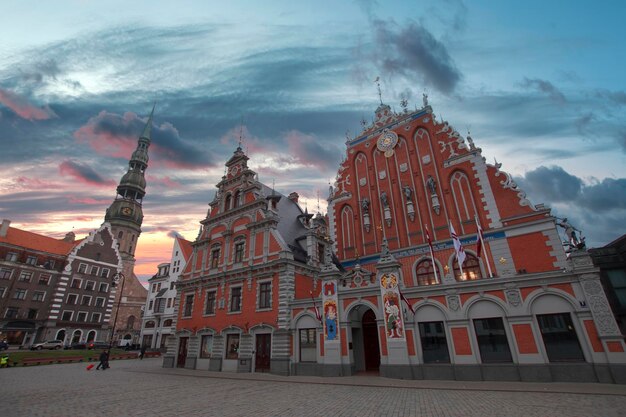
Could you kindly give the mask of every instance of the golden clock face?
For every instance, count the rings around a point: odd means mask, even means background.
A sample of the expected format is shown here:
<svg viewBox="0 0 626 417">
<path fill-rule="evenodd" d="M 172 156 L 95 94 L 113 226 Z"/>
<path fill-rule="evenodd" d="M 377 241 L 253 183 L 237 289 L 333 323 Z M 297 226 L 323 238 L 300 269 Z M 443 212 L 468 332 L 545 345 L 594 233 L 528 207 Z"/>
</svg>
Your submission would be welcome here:
<svg viewBox="0 0 626 417">
<path fill-rule="evenodd" d="M 124 215 L 130 216 L 132 213 L 132 208 L 128 207 L 124 207 L 123 209 L 122 207 L 121 213 Z"/>
<path fill-rule="evenodd" d="M 377 141 L 377 147 L 380 151 L 385 153 L 385 156 L 389 157 L 393 155 L 393 149 L 398 142 L 398 137 L 395 132 L 386 130 L 380 136 Z"/>
</svg>

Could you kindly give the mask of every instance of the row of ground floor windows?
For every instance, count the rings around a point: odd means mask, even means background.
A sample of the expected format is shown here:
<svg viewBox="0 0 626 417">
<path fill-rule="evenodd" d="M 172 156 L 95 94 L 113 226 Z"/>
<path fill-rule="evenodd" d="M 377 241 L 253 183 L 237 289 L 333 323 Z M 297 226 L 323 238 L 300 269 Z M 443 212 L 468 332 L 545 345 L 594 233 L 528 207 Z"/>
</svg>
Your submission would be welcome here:
<svg viewBox="0 0 626 417">
<path fill-rule="evenodd" d="M 558 314 L 537 315 L 537 320 L 549 362 L 581 361 L 585 360 L 571 317 L 569 313 L 556 313 Z M 505 363 L 513 361 L 510 346 L 504 324 L 503 319 L 499 317 L 491 318 L 474 319 L 473 323 L 478 347 L 482 363 Z M 440 321 L 418 322 L 419 335 L 423 356 L 423 363 L 450 363 L 450 349 L 445 330 L 444 322 Z M 298 362 L 317 362 L 318 340 L 317 329 L 313 328 L 298 329 L 299 353 Z M 240 334 L 227 334 L 225 340 L 225 359 L 238 359 Z M 213 335 L 205 335 L 201 337 L 200 353 L 199 358 L 211 358 L 213 349 Z M 268 345 L 267 349 L 269 353 L 269 335 L 265 335 L 268 340 Z M 257 340 L 257 350 L 261 348 Z"/>
<path fill-rule="evenodd" d="M 556 313 L 558 314 L 538 315 L 537 320 L 545 347 L 549 362 L 576 361 L 584 361 L 584 356 L 569 313 Z M 512 362 L 512 356 L 502 318 L 494 318 L 474 319 L 473 323 L 482 363 L 495 363 Z M 443 322 L 424 322 L 419 324 L 420 339 L 423 352 L 423 363 L 449 363 L 450 361 L 448 345 L 444 328 Z"/>
</svg>

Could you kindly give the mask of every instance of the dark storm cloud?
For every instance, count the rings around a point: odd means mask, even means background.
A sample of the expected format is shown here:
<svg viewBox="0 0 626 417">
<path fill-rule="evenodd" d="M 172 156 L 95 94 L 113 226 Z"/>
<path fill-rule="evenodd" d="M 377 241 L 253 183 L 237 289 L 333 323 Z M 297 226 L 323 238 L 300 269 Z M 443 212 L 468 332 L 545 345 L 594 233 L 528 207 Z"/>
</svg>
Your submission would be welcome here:
<svg viewBox="0 0 626 417">
<path fill-rule="evenodd" d="M 554 166 L 550 167 L 540 166 L 537 169 L 527 172 L 524 178 L 518 181 L 522 187 L 541 201 L 562 202 L 569 202 L 577 200 L 581 194 L 583 185 L 582 180 L 566 172 L 560 167 Z"/>
<path fill-rule="evenodd" d="M 52 58 L 49 58 L 42 61 L 35 62 L 30 68 L 20 68 L 19 70 L 24 81 L 40 83 L 47 79 L 56 80 L 58 76 L 62 73 L 56 59 Z"/>
<path fill-rule="evenodd" d="M 615 104 L 622 105 L 626 105 L 626 92 L 622 91 L 615 91 L 601 90 L 596 93 L 597 96 L 601 98 L 606 99 Z"/>
<path fill-rule="evenodd" d="M 558 103 L 563 104 L 567 101 L 563 93 L 550 82 L 545 80 L 524 78 L 523 82 L 521 83 L 522 87 L 533 89 L 546 94 L 553 100 Z"/>
<path fill-rule="evenodd" d="M 378 65 L 383 71 L 383 76 L 390 77 L 398 75 L 404 76 L 415 82 L 428 85 L 445 94 L 452 94 L 461 79 L 461 74 L 445 45 L 434 37 L 425 27 L 416 22 L 410 22 L 404 27 L 399 27 L 388 21 L 375 20 L 371 23 L 375 32 L 376 52 L 375 59 Z"/>
<path fill-rule="evenodd" d="M 83 164 L 68 160 L 66 160 L 59 165 L 59 172 L 63 175 L 68 175 L 81 182 L 94 186 L 106 186 L 108 187 L 116 185 L 114 181 L 105 179 L 91 167 Z"/>
</svg>

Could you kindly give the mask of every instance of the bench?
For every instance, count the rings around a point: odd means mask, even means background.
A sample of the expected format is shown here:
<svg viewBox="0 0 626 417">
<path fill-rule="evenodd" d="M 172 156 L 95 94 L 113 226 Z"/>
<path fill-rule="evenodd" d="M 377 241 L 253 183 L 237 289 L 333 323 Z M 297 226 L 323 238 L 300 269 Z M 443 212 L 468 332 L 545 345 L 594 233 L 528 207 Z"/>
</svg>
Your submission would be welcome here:
<svg viewBox="0 0 626 417">
<path fill-rule="evenodd" d="M 55 363 L 62 363 L 81 362 L 85 360 L 85 358 L 81 356 L 77 356 L 73 357 L 67 356 L 68 357 L 44 358 L 46 357 L 38 358 L 37 357 L 31 358 L 24 358 L 21 362 L 23 366 L 34 365 L 48 364 Z"/>
</svg>

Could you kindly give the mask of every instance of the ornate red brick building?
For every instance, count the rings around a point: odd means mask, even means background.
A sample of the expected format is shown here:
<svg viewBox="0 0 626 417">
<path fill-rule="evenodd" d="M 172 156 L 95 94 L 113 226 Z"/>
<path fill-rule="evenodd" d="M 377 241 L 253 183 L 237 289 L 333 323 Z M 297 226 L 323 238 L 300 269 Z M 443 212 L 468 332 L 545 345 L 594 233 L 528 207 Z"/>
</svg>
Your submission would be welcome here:
<svg viewBox="0 0 626 417">
<path fill-rule="evenodd" d="M 487 164 L 470 137 L 464 138 L 446 122 L 436 120 L 425 96 L 423 109 L 396 113 L 382 103 L 376 111 L 373 124 L 347 143 L 347 154 L 330 191 L 327 222 L 301 212 L 294 200 L 281 196 L 259 183 L 245 165 L 247 158 L 239 148 L 227 164 L 228 173 L 218 185 L 218 192 L 194 249 L 194 259 L 183 275 L 179 293 L 178 340 L 172 344 L 163 364 L 215 370 L 245 371 L 266 369 L 267 354 L 272 372 L 287 374 L 350 375 L 363 371 L 377 371 L 384 376 L 414 379 L 428 379 L 626 382 L 624 343 L 589 255 L 568 224 L 562 223 L 570 239 L 567 255 L 549 208 L 531 203 L 499 164 Z M 479 227 L 483 237 L 478 245 Z"/>
</svg>

